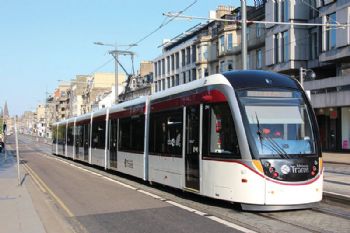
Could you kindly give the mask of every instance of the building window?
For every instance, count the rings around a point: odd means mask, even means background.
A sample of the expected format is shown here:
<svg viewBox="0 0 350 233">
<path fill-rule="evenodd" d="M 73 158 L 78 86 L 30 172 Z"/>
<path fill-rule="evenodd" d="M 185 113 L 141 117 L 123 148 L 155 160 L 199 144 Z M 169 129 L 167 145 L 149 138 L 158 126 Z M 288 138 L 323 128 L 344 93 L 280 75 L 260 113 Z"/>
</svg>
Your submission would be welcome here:
<svg viewBox="0 0 350 233">
<path fill-rule="evenodd" d="M 162 90 L 165 90 L 165 79 L 162 79 Z"/>
<path fill-rule="evenodd" d="M 192 48 L 188 47 L 186 49 L 186 64 L 190 64 L 191 62 L 191 49 Z"/>
<path fill-rule="evenodd" d="M 326 28 L 326 30 L 327 50 L 330 50 L 335 48 L 336 46 L 336 27 L 334 26 L 333 26 Z M 336 13 L 334 13 L 327 16 L 328 20 L 327 21 L 328 24 L 336 24 Z"/>
<path fill-rule="evenodd" d="M 165 72 L 165 59 L 162 59 L 162 73 L 164 76 Z"/>
<path fill-rule="evenodd" d="M 170 57 L 169 55 L 166 59 L 167 65 L 167 69 L 166 73 L 169 73 L 170 71 Z"/>
<path fill-rule="evenodd" d="M 174 87 L 175 85 L 175 77 L 173 75 L 171 78 L 171 86 Z"/>
<path fill-rule="evenodd" d="M 175 83 L 176 86 L 180 85 L 180 79 L 179 81 L 180 77 L 179 79 L 179 74 L 177 74 L 175 75 L 175 79 L 176 85 Z"/>
<path fill-rule="evenodd" d="M 262 34 L 262 25 L 260 24 L 256 24 L 256 37 L 259 38 Z"/>
<path fill-rule="evenodd" d="M 158 89 L 157 82 L 156 80 L 154 84 L 155 90 L 156 93 L 158 91 L 157 87 Z"/>
<path fill-rule="evenodd" d="M 209 73 L 207 68 L 205 68 L 204 71 L 204 77 L 210 76 L 209 75 Z"/>
<path fill-rule="evenodd" d="M 280 3 L 282 4 L 281 8 L 282 12 L 281 11 L 282 15 L 281 19 L 283 22 L 287 22 L 289 19 L 289 1 L 291 0 L 284 0 Z"/>
<path fill-rule="evenodd" d="M 258 49 L 257 52 L 257 58 L 256 56 L 257 60 L 256 62 L 257 66 L 257 69 L 261 69 L 262 67 L 262 49 Z"/>
<path fill-rule="evenodd" d="M 167 77 L 167 88 L 170 88 L 170 77 Z"/>
<path fill-rule="evenodd" d="M 156 78 L 158 74 L 157 73 L 158 69 L 157 71 L 157 62 L 155 62 L 154 65 L 155 76 Z"/>
<path fill-rule="evenodd" d="M 158 64 L 158 76 L 162 75 L 161 74 L 161 62 L 159 59 Z"/>
<path fill-rule="evenodd" d="M 220 73 L 223 73 L 225 70 L 225 61 L 220 61 Z"/>
<path fill-rule="evenodd" d="M 228 60 L 227 64 L 228 62 L 227 69 L 228 71 L 233 70 L 233 61 L 232 60 Z"/>
<path fill-rule="evenodd" d="M 219 54 L 223 53 L 224 51 L 225 46 L 224 45 L 224 35 L 221 35 L 219 39 Z"/>
<path fill-rule="evenodd" d="M 197 79 L 196 74 L 196 69 L 192 69 L 192 81 L 193 81 Z"/>
<path fill-rule="evenodd" d="M 178 51 L 175 55 L 176 67 L 177 70 L 179 67 L 179 53 Z"/>
<path fill-rule="evenodd" d="M 159 91 L 163 90 L 161 88 L 161 80 L 159 80 L 158 83 L 158 91 Z"/>
<path fill-rule="evenodd" d="M 198 70 L 198 78 L 201 79 L 202 77 L 202 69 L 200 67 Z"/>
<path fill-rule="evenodd" d="M 283 59 L 282 62 L 287 62 L 289 59 L 289 32 L 287 31 L 283 32 L 282 31 L 282 35 L 281 39 L 282 39 L 281 43 L 283 47 L 282 46 L 282 50 L 281 53 L 282 51 L 281 58 Z"/>
<path fill-rule="evenodd" d="M 195 63 L 196 61 L 196 46 L 192 46 L 192 63 Z"/>
<path fill-rule="evenodd" d="M 274 63 L 277 64 L 278 62 L 279 52 L 279 48 L 278 43 L 279 45 L 278 40 L 278 34 L 276 34 L 273 36 L 274 40 Z"/>
<path fill-rule="evenodd" d="M 185 49 L 184 49 L 182 50 L 181 51 L 181 55 L 182 63 L 182 67 L 184 67 L 186 63 L 185 57 L 186 59 L 185 53 Z"/>
<path fill-rule="evenodd" d="M 309 0 L 309 17 L 310 15 L 309 19 L 312 19 L 317 17 L 317 11 L 316 4 L 316 0 Z"/>
<path fill-rule="evenodd" d="M 233 48 L 233 46 L 232 33 L 229 33 L 227 37 L 227 47 L 228 51 L 231 51 Z"/>
<path fill-rule="evenodd" d="M 184 72 L 182 73 L 183 79 L 183 84 L 187 83 L 186 82 L 186 72 Z"/>
<path fill-rule="evenodd" d="M 171 55 L 171 69 L 173 72 L 175 68 L 175 64 L 174 55 L 175 54 Z"/>
<path fill-rule="evenodd" d="M 311 34 L 310 41 L 310 58 L 311 60 L 314 59 L 318 58 L 318 54 L 319 50 L 318 45 L 318 37 L 317 32 L 311 32 L 313 33 L 309 33 Z"/>
<path fill-rule="evenodd" d="M 279 6 L 278 1 L 274 1 L 274 21 L 277 22 L 279 21 Z"/>
</svg>

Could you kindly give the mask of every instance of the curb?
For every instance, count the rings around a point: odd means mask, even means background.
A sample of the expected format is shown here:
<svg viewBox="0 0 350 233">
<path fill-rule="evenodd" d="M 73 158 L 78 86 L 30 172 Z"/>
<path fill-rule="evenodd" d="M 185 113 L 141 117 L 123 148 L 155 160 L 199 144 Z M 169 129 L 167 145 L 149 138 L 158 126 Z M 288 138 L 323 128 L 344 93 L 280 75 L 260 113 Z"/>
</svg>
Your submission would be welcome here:
<svg viewBox="0 0 350 233">
<path fill-rule="evenodd" d="M 326 200 L 334 201 L 349 205 L 350 203 L 350 196 L 331 192 L 325 192 L 324 190 L 323 194 L 323 198 Z"/>
</svg>

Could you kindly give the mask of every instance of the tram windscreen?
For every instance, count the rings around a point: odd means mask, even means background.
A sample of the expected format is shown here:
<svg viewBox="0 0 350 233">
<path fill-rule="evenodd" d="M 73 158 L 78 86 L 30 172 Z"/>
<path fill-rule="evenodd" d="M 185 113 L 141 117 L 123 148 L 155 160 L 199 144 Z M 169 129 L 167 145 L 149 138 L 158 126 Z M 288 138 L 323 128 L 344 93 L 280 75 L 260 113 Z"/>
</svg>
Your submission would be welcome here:
<svg viewBox="0 0 350 233">
<path fill-rule="evenodd" d="M 258 90 L 250 90 L 238 91 L 238 96 L 245 123 L 245 126 L 251 146 L 257 157 L 262 158 L 276 157 L 285 158 L 291 158 L 296 155 L 308 155 L 315 154 L 315 144 L 309 110 L 305 102 L 301 92 L 293 90 L 280 90 L 260 89 Z"/>
</svg>

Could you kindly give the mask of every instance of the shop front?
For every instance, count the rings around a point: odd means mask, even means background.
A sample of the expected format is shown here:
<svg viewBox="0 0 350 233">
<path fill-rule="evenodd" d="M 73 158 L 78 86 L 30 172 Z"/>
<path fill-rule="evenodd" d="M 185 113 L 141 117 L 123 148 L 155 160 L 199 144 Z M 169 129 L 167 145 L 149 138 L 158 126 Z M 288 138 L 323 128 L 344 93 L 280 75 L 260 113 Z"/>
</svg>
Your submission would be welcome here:
<svg viewBox="0 0 350 233">
<path fill-rule="evenodd" d="M 330 108 L 318 108 L 314 109 L 315 111 L 319 127 L 320 135 L 321 142 L 323 151 L 334 152 L 350 152 L 350 107 L 332 107 Z"/>
</svg>

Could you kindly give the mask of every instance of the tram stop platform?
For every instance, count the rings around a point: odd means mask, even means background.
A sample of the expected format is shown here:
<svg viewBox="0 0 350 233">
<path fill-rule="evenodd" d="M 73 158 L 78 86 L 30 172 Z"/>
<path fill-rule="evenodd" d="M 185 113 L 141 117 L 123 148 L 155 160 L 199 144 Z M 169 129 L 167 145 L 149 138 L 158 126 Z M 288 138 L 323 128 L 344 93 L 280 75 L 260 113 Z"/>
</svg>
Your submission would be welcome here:
<svg viewBox="0 0 350 233">
<path fill-rule="evenodd" d="M 9 233 L 13 232 L 20 233 L 42 233 L 46 232 L 42 223 L 33 205 L 33 202 L 29 193 L 25 185 L 18 185 L 17 170 L 17 162 L 15 157 L 6 152 L 4 153 L 0 153 L 0 220 L 0 232 Z M 23 178 L 23 172 L 21 172 Z"/>
<path fill-rule="evenodd" d="M 350 174 L 349 170 L 350 166 L 350 154 L 342 153 L 333 153 L 323 152 L 323 158 L 325 171 L 324 174 L 324 198 L 333 198 L 350 203 Z"/>
</svg>

